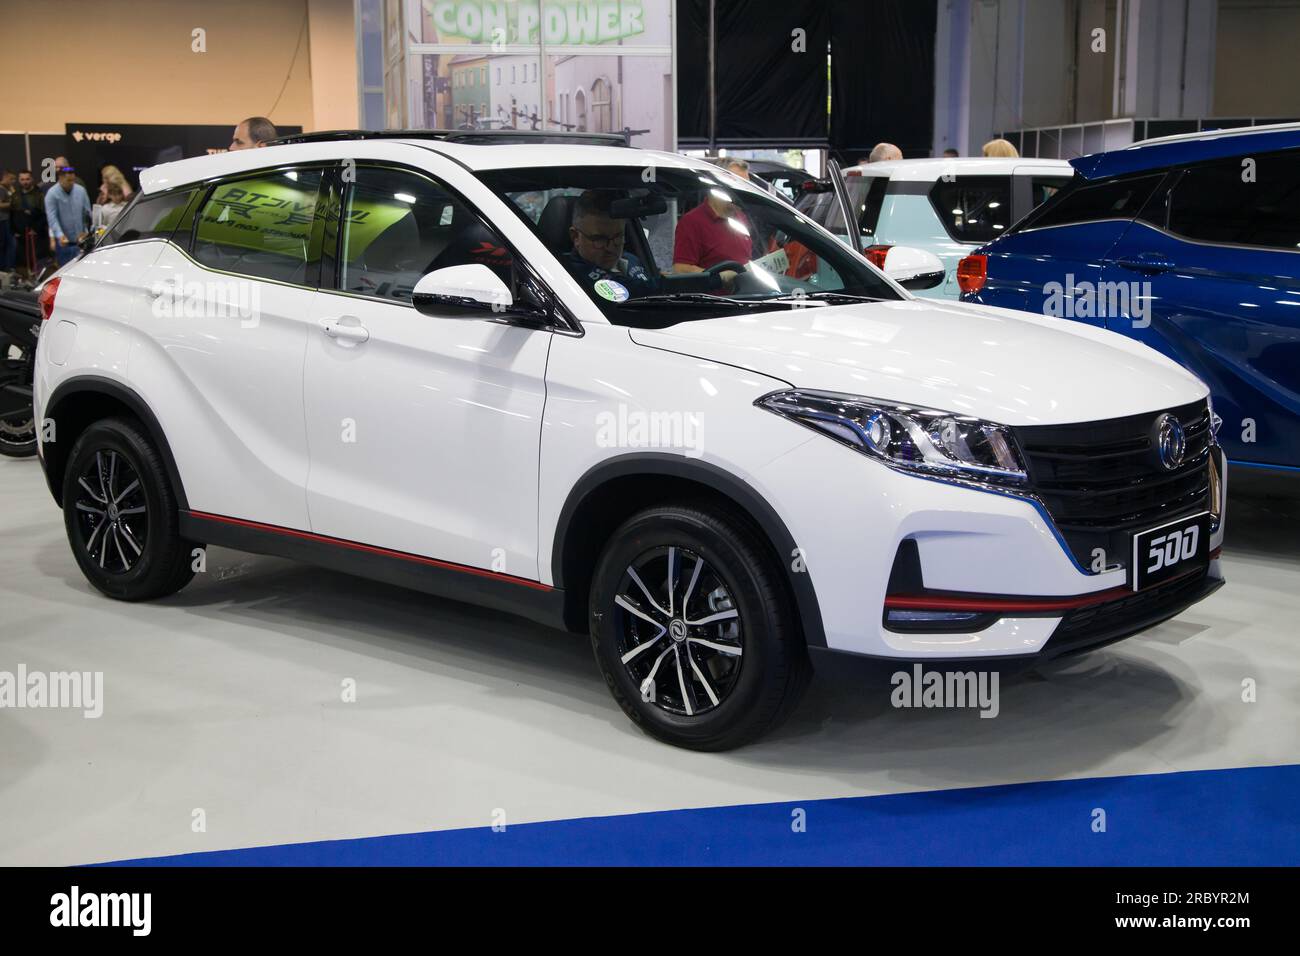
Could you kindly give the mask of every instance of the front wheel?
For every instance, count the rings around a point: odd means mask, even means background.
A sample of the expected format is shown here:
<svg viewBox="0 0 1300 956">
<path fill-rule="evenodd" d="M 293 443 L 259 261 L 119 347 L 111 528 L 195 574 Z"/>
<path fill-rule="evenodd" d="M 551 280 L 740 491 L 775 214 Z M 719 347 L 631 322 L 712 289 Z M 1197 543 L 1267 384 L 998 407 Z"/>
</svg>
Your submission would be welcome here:
<svg viewBox="0 0 1300 956">
<path fill-rule="evenodd" d="M 194 545 L 180 537 L 177 501 L 158 452 L 138 422 L 122 417 L 98 422 L 85 429 L 73 446 L 64 476 L 63 501 L 66 531 L 75 559 L 88 581 L 105 595 L 122 600 L 139 601 L 166 596 L 182 588 L 192 577 L 191 550 Z"/>
<path fill-rule="evenodd" d="M 692 505 L 663 505 L 630 517 L 611 537 L 597 565 L 591 593 L 591 635 L 595 656 L 614 698 L 633 721 L 654 737 L 685 748 L 714 751 L 735 748 L 767 732 L 791 711 L 804 690 L 811 670 L 790 601 L 773 561 L 755 531 L 740 516 Z"/>
</svg>

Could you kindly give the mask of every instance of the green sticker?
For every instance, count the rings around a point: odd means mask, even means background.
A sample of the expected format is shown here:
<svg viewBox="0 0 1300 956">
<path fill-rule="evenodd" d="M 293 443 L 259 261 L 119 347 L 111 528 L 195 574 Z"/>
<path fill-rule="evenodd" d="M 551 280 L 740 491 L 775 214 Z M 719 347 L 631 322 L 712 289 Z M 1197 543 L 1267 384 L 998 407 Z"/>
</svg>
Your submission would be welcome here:
<svg viewBox="0 0 1300 956">
<path fill-rule="evenodd" d="M 623 302 L 629 298 L 629 291 L 625 286 L 618 282 L 608 279 L 601 279 L 596 281 L 594 288 L 597 294 L 607 300 L 614 302 Z"/>
</svg>

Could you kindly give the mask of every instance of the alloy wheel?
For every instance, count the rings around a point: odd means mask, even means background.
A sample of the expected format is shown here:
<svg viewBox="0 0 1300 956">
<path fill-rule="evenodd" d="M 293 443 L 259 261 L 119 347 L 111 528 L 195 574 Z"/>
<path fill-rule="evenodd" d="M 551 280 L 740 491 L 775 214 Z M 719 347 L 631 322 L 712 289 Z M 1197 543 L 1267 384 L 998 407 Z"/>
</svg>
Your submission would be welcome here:
<svg viewBox="0 0 1300 956">
<path fill-rule="evenodd" d="M 643 552 L 627 567 L 614 598 L 619 657 L 639 689 L 642 699 L 674 715 L 696 716 L 718 707 L 735 688 L 743 660 L 745 630 L 731 589 L 719 572 L 694 551 L 666 545 Z"/>
<path fill-rule="evenodd" d="M 148 531 L 148 512 L 143 486 L 137 471 L 125 456 L 113 449 L 98 450 L 77 479 L 78 494 L 74 503 L 81 546 L 94 564 L 109 574 L 125 574 L 134 568 L 144 553 Z"/>
</svg>

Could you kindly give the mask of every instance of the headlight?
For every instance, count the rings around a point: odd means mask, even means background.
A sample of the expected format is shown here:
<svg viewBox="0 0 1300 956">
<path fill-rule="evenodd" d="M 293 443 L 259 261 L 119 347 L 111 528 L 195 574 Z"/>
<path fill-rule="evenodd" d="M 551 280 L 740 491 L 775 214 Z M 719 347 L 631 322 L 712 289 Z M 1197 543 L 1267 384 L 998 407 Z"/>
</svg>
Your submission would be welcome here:
<svg viewBox="0 0 1300 956">
<path fill-rule="evenodd" d="M 965 415 L 880 401 L 858 396 L 803 390 L 792 390 L 769 394 L 754 404 L 821 431 L 838 441 L 894 467 L 924 473 L 1010 483 L 1022 483 L 1027 475 L 1014 438 L 1007 427 Z"/>
</svg>

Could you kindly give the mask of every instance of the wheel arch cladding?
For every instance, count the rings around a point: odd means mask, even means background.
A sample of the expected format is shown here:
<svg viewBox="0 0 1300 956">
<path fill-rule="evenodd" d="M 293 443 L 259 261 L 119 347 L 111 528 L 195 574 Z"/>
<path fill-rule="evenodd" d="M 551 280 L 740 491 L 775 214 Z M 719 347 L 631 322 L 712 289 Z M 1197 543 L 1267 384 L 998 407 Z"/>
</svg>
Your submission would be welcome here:
<svg viewBox="0 0 1300 956">
<path fill-rule="evenodd" d="M 747 483 L 715 465 L 674 455 L 635 453 L 614 458 L 594 466 L 575 483 L 558 517 L 551 560 L 554 585 L 565 593 L 565 625 L 571 630 L 585 633 L 591 581 L 597 559 L 614 530 L 631 515 L 647 507 L 668 501 L 710 501 L 723 505 L 751 523 L 766 544 L 796 609 L 800 631 L 808 647 L 826 647 L 824 631 L 814 586 L 802 562 L 796 560 L 797 543 L 773 507 Z"/>
<path fill-rule="evenodd" d="M 188 510 L 188 501 L 175 461 L 161 425 L 149 405 L 132 389 L 114 380 L 96 376 L 79 376 L 61 383 L 52 394 L 46 406 L 45 417 L 54 422 L 56 440 L 43 444 L 43 466 L 48 486 L 56 502 L 61 506 L 63 478 L 69 454 L 78 437 L 93 423 L 122 415 L 130 416 L 140 422 L 162 459 L 180 510 Z"/>
</svg>

